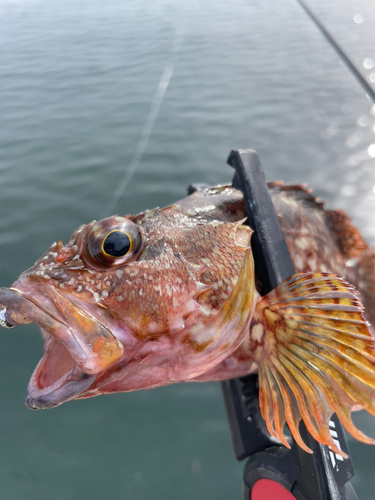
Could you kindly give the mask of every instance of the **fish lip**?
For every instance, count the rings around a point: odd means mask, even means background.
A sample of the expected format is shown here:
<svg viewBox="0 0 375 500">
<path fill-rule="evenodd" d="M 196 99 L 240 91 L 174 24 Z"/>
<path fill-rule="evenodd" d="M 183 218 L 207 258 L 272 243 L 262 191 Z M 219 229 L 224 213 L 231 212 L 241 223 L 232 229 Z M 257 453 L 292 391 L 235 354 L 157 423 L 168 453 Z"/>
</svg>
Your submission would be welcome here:
<svg viewBox="0 0 375 500">
<path fill-rule="evenodd" d="M 30 291 L 28 280 L 23 288 L 19 282 L 16 287 L 6 288 L 0 288 L 0 304 L 8 308 L 10 312 L 34 323 L 40 327 L 45 336 L 49 337 L 50 342 L 64 344 L 53 333 L 53 329 L 69 329 L 62 316 L 46 293 L 44 289 L 34 285 Z M 96 375 L 86 373 L 79 368 L 69 349 L 65 347 L 74 365 L 50 385 L 44 387 L 40 383 L 41 371 L 48 355 L 48 347 L 45 351 L 43 356 L 37 365 L 29 381 L 25 402 L 26 406 L 30 409 L 47 409 L 56 407 L 63 403 L 76 398 L 92 385 L 96 379 Z M 37 299 L 39 295 L 47 302 L 48 309 L 34 298 L 30 297 L 30 293 L 36 293 Z M 16 326 L 29 321 L 16 321 Z M 79 309 L 78 304 L 73 305 Z"/>
<path fill-rule="evenodd" d="M 44 390 L 38 389 L 35 382 L 36 377 L 38 372 L 38 368 L 43 359 L 38 364 L 31 377 L 28 386 L 25 401 L 25 405 L 32 410 L 49 409 L 54 408 L 70 400 L 74 399 L 81 394 L 93 384 L 96 379 L 96 375 L 89 375 L 79 371 L 77 366 L 74 367 L 59 379 L 51 386 Z"/>
<path fill-rule="evenodd" d="M 54 324 L 58 324 L 63 327 L 67 327 L 67 325 L 61 316 L 56 310 L 52 311 L 46 309 L 37 301 L 25 292 L 15 287 L 8 288 L 0 288 L 0 303 L 2 307 L 9 308 L 11 314 L 21 314 L 24 318 L 24 319 L 34 323 L 43 328 L 37 316 L 39 314 L 41 320 L 42 316 L 47 316 Z M 28 322 L 26 321 L 14 321 L 12 317 L 10 321 L 14 327 Z M 33 291 L 37 289 L 37 285 Z M 54 304 L 50 301 L 52 306 Z"/>
<path fill-rule="evenodd" d="M 124 346 L 112 332 L 113 325 L 108 326 L 108 318 L 99 318 L 91 312 L 85 311 L 75 300 L 52 285 L 47 283 L 36 285 L 26 277 L 18 280 L 11 289 L 0 288 L 0 304 L 10 308 L 9 315 L 10 322 L 17 325 L 31 321 L 38 325 L 44 331 L 56 337 L 63 343 L 83 373 L 95 374 L 109 367 L 124 354 Z"/>
</svg>

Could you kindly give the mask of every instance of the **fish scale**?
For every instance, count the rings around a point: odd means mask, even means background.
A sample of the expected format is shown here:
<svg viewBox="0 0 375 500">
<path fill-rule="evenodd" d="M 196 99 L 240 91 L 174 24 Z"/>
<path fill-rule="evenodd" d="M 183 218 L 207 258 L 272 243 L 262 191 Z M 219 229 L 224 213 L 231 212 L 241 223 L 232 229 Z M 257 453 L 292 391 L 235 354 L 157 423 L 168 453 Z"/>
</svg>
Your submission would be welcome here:
<svg viewBox="0 0 375 500">
<path fill-rule="evenodd" d="M 29 380 L 26 405 L 34 409 L 52 408 L 70 400 L 156 387 L 177 382 L 222 380 L 259 372 L 260 408 L 270 433 L 288 445 L 282 429 L 286 421 L 299 446 L 310 452 L 299 433 L 298 422 L 302 419 L 315 439 L 342 455 L 329 434 L 329 418 L 335 411 L 351 435 L 367 443 L 375 443 L 352 425 L 349 413 L 358 405 L 375 415 L 375 347 L 369 324 L 363 314 L 371 321 L 375 286 L 375 252 L 369 248 L 346 214 L 340 211 L 329 210 L 302 185 L 288 186 L 276 181 L 267 185 L 297 273 L 262 298 L 257 290 L 260 284 L 255 272 L 250 242 L 253 232 L 246 222 L 246 211 L 242 193 L 229 184 L 199 189 L 189 196 L 165 208 L 149 210 L 134 216 L 114 216 L 79 227 L 64 246 L 62 241 L 56 243 L 8 288 L 0 288 L 1 325 L 7 327 L 33 322 L 40 326 L 45 340 L 43 357 Z"/>
</svg>

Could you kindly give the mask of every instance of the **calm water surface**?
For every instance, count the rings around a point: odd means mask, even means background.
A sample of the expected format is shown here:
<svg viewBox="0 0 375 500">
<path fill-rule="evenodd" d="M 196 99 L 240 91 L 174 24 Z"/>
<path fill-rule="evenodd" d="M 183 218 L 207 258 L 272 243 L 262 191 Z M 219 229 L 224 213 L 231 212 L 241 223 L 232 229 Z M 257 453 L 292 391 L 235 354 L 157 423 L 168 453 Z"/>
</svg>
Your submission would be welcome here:
<svg viewBox="0 0 375 500">
<path fill-rule="evenodd" d="M 76 226 L 112 213 L 136 213 L 147 208 L 166 205 L 184 196 L 189 182 L 221 183 L 230 180 L 232 173 L 224 161 L 232 147 L 257 149 L 268 178 L 308 184 L 332 206 L 346 209 L 371 243 L 375 245 L 375 133 L 375 108 L 295 1 L 221 0 L 62 0 L 55 2 L 44 0 L 0 1 L 0 270 L 1 286 L 7 285 L 42 254 L 54 240 L 67 239 Z M 37 328 L 32 325 L 0 333 L 0 471 L 1 497 L 7 500 L 152 499 L 240 499 L 242 466 L 233 457 L 220 390 L 218 384 L 184 385 L 69 403 L 55 410 L 32 413 L 22 405 L 28 379 L 43 351 Z M 314 0 L 310 2 L 358 63 L 365 62 L 370 80 L 375 74 L 371 61 L 375 61 L 375 9 L 372 1 Z M 375 449 L 350 441 L 356 473 L 353 483 L 361 500 L 373 500 Z M 361 413 L 356 419 L 367 433 L 375 437 L 375 420 Z"/>
</svg>

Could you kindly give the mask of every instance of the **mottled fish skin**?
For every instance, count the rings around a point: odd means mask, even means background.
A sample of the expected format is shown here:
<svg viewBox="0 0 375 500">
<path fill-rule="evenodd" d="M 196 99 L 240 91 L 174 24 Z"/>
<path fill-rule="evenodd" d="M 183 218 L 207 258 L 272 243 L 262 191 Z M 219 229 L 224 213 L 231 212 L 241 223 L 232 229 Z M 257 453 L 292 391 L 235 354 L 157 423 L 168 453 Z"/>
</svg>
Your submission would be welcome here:
<svg viewBox="0 0 375 500">
<path fill-rule="evenodd" d="M 30 408 L 48 408 L 72 399 L 90 397 L 106 393 L 135 390 L 191 380 L 221 380 L 257 371 L 256 348 L 263 338 L 262 324 L 256 325 L 256 315 L 252 318 L 257 299 L 250 247 L 251 229 L 245 225 L 246 213 L 242 193 L 228 184 L 200 190 L 168 207 L 147 211 L 136 216 L 112 217 L 77 228 L 65 246 L 61 241 L 55 244 L 7 289 L 0 289 L 0 303 L 7 308 L 7 320 L 14 325 L 33 321 L 40 325 L 45 339 L 45 354 L 34 372 L 29 385 L 27 403 Z M 343 213 L 328 212 L 303 186 L 285 186 L 278 182 L 269 184 L 269 189 L 297 272 L 330 272 L 343 277 L 366 290 L 366 277 L 361 277 L 354 262 L 367 248 L 362 238 Z M 140 242 L 129 259 L 109 267 L 95 259 L 90 253 L 102 236 L 119 226 L 137 235 Z M 245 267 L 250 271 L 242 283 L 242 297 L 238 283 Z M 237 313 L 240 320 L 235 322 L 230 311 L 238 310 L 240 303 L 244 313 Z M 219 317 L 234 330 L 216 325 L 215 319 Z M 345 233 L 352 242 L 348 249 Z"/>
<path fill-rule="evenodd" d="M 341 210 L 325 210 L 324 203 L 312 195 L 310 190 L 303 185 L 285 185 L 281 182 L 269 183 L 270 194 L 275 207 L 294 266 L 297 272 L 329 272 L 343 277 L 358 289 L 365 307 L 365 316 L 371 324 L 375 325 L 375 252 L 374 248 L 369 248 L 359 231 L 352 223 L 350 217 Z"/>
<path fill-rule="evenodd" d="M 369 248 L 357 228 L 353 226 L 349 217 L 342 210 L 326 210 L 323 202 L 311 194 L 311 190 L 304 185 L 285 185 L 280 181 L 267 183 L 269 190 L 296 272 L 329 272 L 343 277 L 355 286 L 360 288 L 358 279 L 357 260 Z M 181 201 L 179 205 L 184 206 L 193 211 L 205 208 L 210 217 L 223 221 L 237 221 L 247 216 L 242 193 L 228 185 L 224 185 L 198 191 Z"/>
<path fill-rule="evenodd" d="M 342 210 L 324 210 L 324 203 L 318 200 L 305 185 L 285 185 L 279 181 L 268 183 L 269 191 L 295 267 L 297 272 L 331 272 L 356 282 L 356 276 L 352 276 L 347 264 L 360 256 L 368 247 L 358 230 L 352 225 L 351 220 Z M 179 206 L 183 207 L 195 214 L 195 221 L 200 221 L 199 210 L 205 213 L 204 220 L 237 221 L 247 216 L 242 193 L 228 185 L 223 185 L 197 191 L 190 196 L 178 202 Z"/>
<path fill-rule="evenodd" d="M 267 183 L 269 190 L 296 272 L 303 273 L 332 273 L 344 278 L 361 292 L 362 300 L 366 307 L 365 314 L 369 321 L 375 325 L 375 315 L 373 305 L 375 301 L 375 249 L 370 249 L 356 227 L 351 223 L 351 219 L 341 210 L 325 210 L 325 203 L 321 201 L 304 185 L 285 185 L 280 181 Z M 249 334 L 235 352 L 214 369 L 198 378 L 199 381 L 220 380 L 242 376 L 247 373 L 257 372 L 258 368 L 254 354 L 262 339 L 263 330 L 262 325 L 257 325 L 254 317 Z M 241 192 L 234 190 L 229 186 L 221 186 L 222 194 L 220 202 L 214 201 L 219 207 L 219 214 L 226 213 L 224 208 L 230 207 L 230 212 L 234 218 L 242 216 L 245 210 L 244 200 Z M 216 191 L 212 188 L 195 193 L 196 196 L 209 198 Z M 190 197 L 185 200 L 190 202 Z"/>
<path fill-rule="evenodd" d="M 304 442 L 299 432 L 299 423 L 302 418 L 310 434 L 319 442 L 328 446 L 337 454 L 347 458 L 332 438 L 329 427 L 330 419 L 334 411 L 348 432 L 357 439 L 368 444 L 375 444 L 375 440 L 368 437 L 353 425 L 351 414 L 353 410 L 363 409 L 375 416 L 375 345 L 369 322 L 365 322 L 364 311 L 357 290 L 334 274 L 342 276 L 360 289 L 368 320 L 374 322 L 375 279 L 375 250 L 369 248 L 347 215 L 341 211 L 325 210 L 323 205 L 303 186 L 284 186 L 280 183 L 271 183 L 269 189 L 296 271 L 301 273 L 288 279 L 264 297 L 258 299 L 248 332 L 240 346 L 216 367 L 198 377 L 196 381 L 223 380 L 255 372 L 259 373 L 259 401 L 261 413 L 272 436 L 280 440 L 286 447 L 290 447 L 283 430 L 286 422 L 297 444 L 308 453 L 313 452 Z M 237 210 L 243 210 L 239 202 Z"/>
<path fill-rule="evenodd" d="M 88 397 L 109 392 L 126 391 L 189 380 L 207 371 L 233 352 L 245 336 L 255 304 L 254 284 L 250 246 L 251 229 L 243 224 L 244 213 L 236 208 L 242 195 L 231 188 L 212 189 L 208 196 L 198 194 L 161 210 L 155 209 L 135 216 L 113 217 L 78 228 L 64 246 L 61 241 L 53 245 L 31 268 L 26 271 L 7 289 L 1 289 L 0 303 L 7 308 L 7 320 L 14 326 L 31 320 L 40 325 L 45 337 L 45 354 L 32 376 L 29 386 L 27 404 L 33 408 L 45 408 L 55 406 L 75 397 Z M 118 227 L 138 233 L 143 245 L 135 258 L 109 268 L 93 258 L 91 245 L 98 248 L 98 238 Z M 244 279 L 243 296 L 236 294 L 236 286 L 245 263 L 249 271 Z M 63 394 L 65 379 L 71 383 L 73 376 L 76 393 Z M 223 325 L 213 326 L 229 303 Z M 82 374 L 92 377 L 92 384 L 87 389 L 87 379 Z M 238 303 L 243 305 L 232 318 Z M 79 390 L 78 381 L 82 382 L 83 391 Z M 29 316 L 26 310 L 29 302 Z"/>
</svg>

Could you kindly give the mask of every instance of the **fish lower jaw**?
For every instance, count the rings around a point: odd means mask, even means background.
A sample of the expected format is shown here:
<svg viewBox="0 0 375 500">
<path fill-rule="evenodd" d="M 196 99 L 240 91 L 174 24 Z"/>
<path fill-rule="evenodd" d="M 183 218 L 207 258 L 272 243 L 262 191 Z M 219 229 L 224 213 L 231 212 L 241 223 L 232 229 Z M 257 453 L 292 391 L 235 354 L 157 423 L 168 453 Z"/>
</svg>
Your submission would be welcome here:
<svg viewBox="0 0 375 500">
<path fill-rule="evenodd" d="M 41 328 L 45 341 L 45 353 L 36 368 L 29 382 L 26 400 L 26 405 L 32 409 L 51 408 L 75 398 L 90 386 L 96 380 L 96 375 L 115 363 L 122 356 L 123 346 L 104 323 L 93 316 L 90 311 L 86 312 L 69 297 L 58 291 L 51 285 L 47 285 L 41 288 L 33 284 L 25 277 L 16 282 L 17 288 L 0 288 L 0 306 L 3 314 L 0 318 L 0 325 L 7 327 L 6 320 L 12 326 L 33 322 Z"/>
<path fill-rule="evenodd" d="M 64 374 L 48 387 L 39 388 L 34 382 L 30 380 L 27 391 L 27 394 L 25 402 L 26 406 L 31 409 L 40 409 L 43 398 L 48 394 L 53 393 L 56 389 L 60 388 L 67 379 L 73 370 L 73 368 Z M 59 403 L 56 402 L 53 406 L 58 406 Z"/>
<path fill-rule="evenodd" d="M 46 339 L 46 349 L 44 354 L 34 371 L 29 381 L 25 403 L 29 409 L 47 409 L 56 407 L 65 402 L 75 398 L 89 387 L 95 380 L 97 376 L 84 373 L 80 370 L 67 349 L 59 340 L 42 330 L 43 335 Z"/>
</svg>

